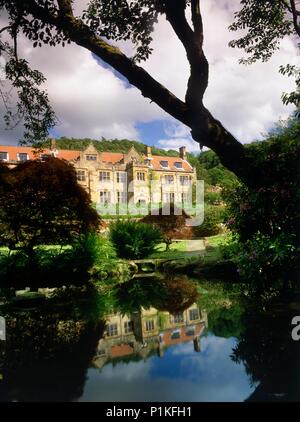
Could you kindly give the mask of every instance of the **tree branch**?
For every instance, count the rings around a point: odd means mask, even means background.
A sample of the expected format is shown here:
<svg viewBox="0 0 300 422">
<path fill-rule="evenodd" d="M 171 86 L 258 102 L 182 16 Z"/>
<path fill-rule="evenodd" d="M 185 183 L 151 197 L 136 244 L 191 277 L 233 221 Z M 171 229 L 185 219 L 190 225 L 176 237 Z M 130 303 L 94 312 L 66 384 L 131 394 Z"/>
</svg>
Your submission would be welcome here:
<svg viewBox="0 0 300 422">
<path fill-rule="evenodd" d="M 299 37 L 300 37 L 300 26 L 298 22 L 298 16 L 300 15 L 296 7 L 295 0 L 290 0 L 291 8 L 292 10 L 293 22 L 295 30 Z"/>
<path fill-rule="evenodd" d="M 202 48 L 203 42 L 203 30 L 201 14 L 198 0 L 193 0 L 191 3 L 193 22 L 195 33 L 192 29 L 187 21 L 185 14 L 185 1 L 179 0 L 166 0 L 166 16 L 176 34 L 181 41 L 185 49 L 190 66 L 190 77 L 188 83 L 186 95 L 186 103 L 192 113 L 201 110 L 203 106 L 202 100 L 208 85 L 208 63 Z M 175 8 L 174 1 L 177 3 Z"/>
<path fill-rule="evenodd" d="M 20 0 L 24 9 L 35 18 L 53 26 L 58 30 L 63 32 L 71 41 L 93 53 L 127 78 L 130 83 L 141 91 L 143 96 L 149 98 L 169 114 L 192 129 L 192 136 L 201 145 L 206 145 L 218 154 L 223 164 L 249 184 L 254 175 L 244 148 L 208 111 L 203 105 L 203 96 L 208 84 L 208 63 L 202 49 L 203 35 L 202 20 L 198 1 L 192 1 L 194 32 L 185 18 L 185 0 L 166 0 L 166 15 L 175 32 L 185 47 L 191 69 L 186 96 L 186 102 L 182 101 L 157 81 L 142 68 L 137 65 L 117 48 L 113 46 L 97 35 L 81 20 L 74 17 L 70 7 L 70 0 L 58 0 L 59 13 L 52 13 L 32 0 Z"/>
<path fill-rule="evenodd" d="M 73 17 L 74 16 L 72 6 L 72 1 L 70 0 L 57 0 L 58 5 L 60 12 L 63 15 L 61 16 L 66 16 L 68 15 Z"/>
<path fill-rule="evenodd" d="M 58 0 L 60 11 L 59 16 L 55 16 L 39 5 L 33 0 L 25 0 L 24 8 L 33 16 L 56 27 L 57 29 L 61 30 L 68 36 L 70 40 L 85 48 L 110 65 L 116 70 L 126 77 L 130 83 L 139 89 L 144 97 L 149 98 L 169 114 L 187 125 L 191 125 L 186 105 L 165 87 L 158 82 L 148 73 L 141 67 L 137 65 L 117 48 L 108 43 L 100 37 L 95 35 L 93 31 L 86 25 L 81 20 L 77 19 L 70 13 L 70 9 L 67 7 L 70 2 L 67 0 Z"/>
<path fill-rule="evenodd" d="M 195 34 L 196 38 L 198 38 L 201 43 L 202 46 L 203 44 L 203 25 L 201 13 L 200 8 L 200 0 L 191 0 L 191 4 L 192 20 Z"/>
</svg>

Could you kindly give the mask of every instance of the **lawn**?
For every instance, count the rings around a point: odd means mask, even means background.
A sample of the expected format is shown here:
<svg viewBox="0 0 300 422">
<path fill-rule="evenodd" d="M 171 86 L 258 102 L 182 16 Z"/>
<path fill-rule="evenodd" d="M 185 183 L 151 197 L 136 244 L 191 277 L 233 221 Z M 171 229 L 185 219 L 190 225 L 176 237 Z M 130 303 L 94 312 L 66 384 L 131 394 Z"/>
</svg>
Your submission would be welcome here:
<svg viewBox="0 0 300 422">
<path fill-rule="evenodd" d="M 220 250 L 220 246 L 227 243 L 230 238 L 230 234 L 228 233 L 222 233 L 220 234 L 208 237 L 205 238 L 206 248 L 206 253 L 204 257 L 204 263 L 208 263 L 220 260 L 223 258 Z"/>
<path fill-rule="evenodd" d="M 186 258 L 189 254 L 186 250 L 187 245 L 187 241 L 183 240 L 184 241 L 177 242 L 173 242 L 170 246 L 170 247 L 169 251 L 166 251 L 166 244 L 164 243 L 160 243 L 156 248 L 156 252 L 155 252 L 148 258 L 163 259 L 179 259 Z"/>
</svg>

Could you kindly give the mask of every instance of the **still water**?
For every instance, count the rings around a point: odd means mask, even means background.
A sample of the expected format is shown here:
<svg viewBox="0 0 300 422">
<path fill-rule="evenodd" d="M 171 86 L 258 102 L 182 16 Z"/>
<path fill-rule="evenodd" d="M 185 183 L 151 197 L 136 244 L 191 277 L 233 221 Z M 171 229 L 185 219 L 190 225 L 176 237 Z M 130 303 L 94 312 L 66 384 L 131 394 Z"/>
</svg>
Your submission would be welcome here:
<svg viewBox="0 0 300 422">
<path fill-rule="evenodd" d="M 291 339 L 291 317 L 296 314 L 295 305 L 282 304 L 266 308 L 241 299 L 238 293 L 218 283 L 200 283 L 185 278 L 172 282 L 157 278 L 144 280 L 137 279 L 96 294 L 83 295 L 72 292 L 58 292 L 44 302 L 35 306 L 18 304 L 1 306 L 0 311 L 6 322 L 6 340 L 0 340 L 0 401 L 178 401 L 279 401 L 300 400 L 299 344 Z"/>
</svg>

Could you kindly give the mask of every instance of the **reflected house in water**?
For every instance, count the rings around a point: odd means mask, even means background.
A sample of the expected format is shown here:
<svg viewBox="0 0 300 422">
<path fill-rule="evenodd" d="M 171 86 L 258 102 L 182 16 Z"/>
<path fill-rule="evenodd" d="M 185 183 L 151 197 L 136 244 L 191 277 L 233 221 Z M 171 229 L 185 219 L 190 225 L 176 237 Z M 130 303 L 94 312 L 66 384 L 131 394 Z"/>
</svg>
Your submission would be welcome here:
<svg viewBox="0 0 300 422">
<path fill-rule="evenodd" d="M 101 368 L 107 363 L 117 359 L 134 357 L 145 358 L 149 355 L 156 353 L 162 357 L 165 349 L 173 345 L 193 341 L 193 347 L 196 352 L 200 352 L 200 336 L 207 325 L 207 316 L 206 312 L 200 310 L 197 304 L 193 304 L 183 312 L 175 314 L 171 314 L 166 311 L 159 311 L 153 307 L 146 309 L 142 308 L 130 315 L 118 313 L 112 314 L 106 316 L 106 325 L 103 337 L 99 341 L 96 355 L 93 362 L 94 367 Z"/>
</svg>

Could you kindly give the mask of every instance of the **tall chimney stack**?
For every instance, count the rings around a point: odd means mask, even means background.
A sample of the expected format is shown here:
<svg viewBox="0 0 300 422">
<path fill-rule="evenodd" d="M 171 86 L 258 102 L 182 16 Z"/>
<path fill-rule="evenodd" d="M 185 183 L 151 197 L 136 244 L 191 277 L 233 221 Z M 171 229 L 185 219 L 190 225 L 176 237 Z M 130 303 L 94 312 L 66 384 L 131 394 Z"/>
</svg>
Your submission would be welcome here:
<svg viewBox="0 0 300 422">
<path fill-rule="evenodd" d="M 187 147 L 183 146 L 179 148 L 180 158 L 183 158 L 181 159 L 185 160 L 187 159 L 186 148 Z"/>
<path fill-rule="evenodd" d="M 151 159 L 152 157 L 152 148 L 150 146 L 146 146 L 146 155 L 148 159 Z"/>
</svg>

